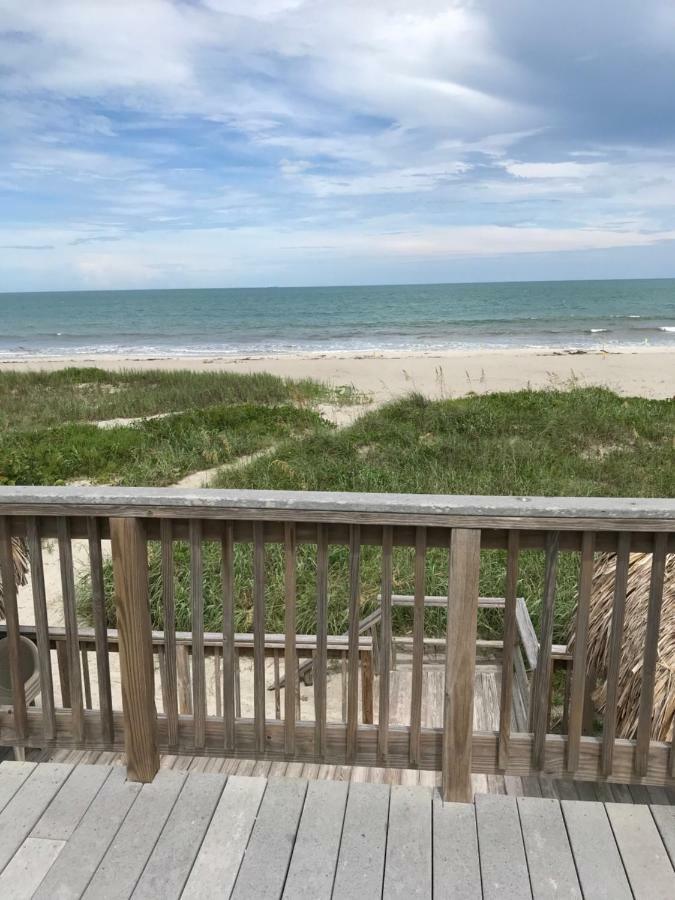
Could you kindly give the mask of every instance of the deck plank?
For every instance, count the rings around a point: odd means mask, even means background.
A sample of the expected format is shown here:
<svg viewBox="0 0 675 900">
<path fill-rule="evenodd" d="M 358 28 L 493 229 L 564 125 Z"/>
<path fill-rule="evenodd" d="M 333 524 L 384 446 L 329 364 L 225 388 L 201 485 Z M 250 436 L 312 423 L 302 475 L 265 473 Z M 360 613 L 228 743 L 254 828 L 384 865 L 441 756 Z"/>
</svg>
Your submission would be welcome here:
<svg viewBox="0 0 675 900">
<path fill-rule="evenodd" d="M 482 900 L 481 880 L 475 811 L 473 804 L 455 803 L 444 803 L 437 792 L 433 799 L 433 896 L 439 900 Z"/>
<path fill-rule="evenodd" d="M 530 884 L 526 859 L 520 827 L 516 798 L 503 795 L 478 794 L 475 800 L 478 837 L 480 853 L 483 893 L 486 900 L 506 900 L 510 898 L 517 900 L 531 896 Z"/>
<path fill-rule="evenodd" d="M 65 841 L 29 837 L 22 844 L 0 876 L 0 898 L 12 898 L 12 900 L 30 900 L 38 887 L 64 846 Z"/>
<path fill-rule="evenodd" d="M 126 770 L 121 767 L 112 767 L 112 771 L 99 791 L 34 895 L 37 900 L 67 900 L 81 896 L 139 792 L 141 787 L 139 783 L 126 781 Z"/>
<path fill-rule="evenodd" d="M 113 770 L 111 766 L 85 765 L 77 765 L 73 770 L 70 776 L 32 830 L 31 837 L 35 838 L 65 841 L 69 839 L 96 795 Z"/>
<path fill-rule="evenodd" d="M 91 900 L 104 897 L 108 900 L 120 900 L 131 896 L 187 777 L 184 772 L 164 769 L 159 772 L 152 783 L 144 784 L 134 803 L 100 863 L 84 895 Z"/>
<path fill-rule="evenodd" d="M 167 900 L 180 896 L 222 793 L 226 780 L 225 776 L 217 774 L 189 773 L 187 778 L 140 878 L 133 895 L 140 900 L 161 897 Z"/>
<path fill-rule="evenodd" d="M 32 762 L 19 762 L 7 760 L 0 763 L 0 812 L 2 811 L 34 769 L 37 763 Z"/>
<path fill-rule="evenodd" d="M 262 777 L 245 777 L 233 775 L 229 777 L 199 851 L 182 895 L 183 900 L 208 900 L 214 896 L 229 897 L 234 885 L 258 812 L 267 782 Z"/>
<path fill-rule="evenodd" d="M 72 771 L 72 765 L 46 763 L 37 765 L 6 805 L 0 816 L 0 872 L 4 869 L 30 832 Z"/>
<path fill-rule="evenodd" d="M 535 898 L 546 898 L 561 897 L 581 899 L 582 895 L 560 805 L 556 800 L 520 797 L 517 801 L 532 891 Z"/>
<path fill-rule="evenodd" d="M 432 898 L 432 793 L 430 788 L 396 785 L 391 788 L 383 896 L 384 900 L 413 897 Z"/>
<path fill-rule="evenodd" d="M 652 805 L 651 810 L 662 840 L 670 857 L 671 863 L 675 868 L 675 807 L 671 806 Z"/>
<path fill-rule="evenodd" d="M 629 900 L 632 896 L 628 882 L 605 808 L 601 803 L 590 801 L 562 801 L 561 806 L 581 886 L 585 896 L 605 900 Z"/>
<path fill-rule="evenodd" d="M 648 805 L 606 804 L 606 809 L 631 887 L 636 898 L 649 898 L 649 900 L 671 900 L 675 895 L 675 873 Z"/>
<path fill-rule="evenodd" d="M 269 898 L 279 898 L 282 894 L 307 788 L 307 782 L 303 779 L 271 778 L 268 782 L 244 858 L 232 894 L 232 900 L 265 900 Z"/>
<path fill-rule="evenodd" d="M 283 896 L 288 900 L 302 900 L 308 896 L 316 900 L 331 897 L 339 850 L 349 786 L 346 782 L 318 780 L 309 783 Z"/>
<path fill-rule="evenodd" d="M 350 785 L 333 895 L 334 900 L 351 900 L 355 897 L 379 897 L 382 892 L 389 808 L 390 787 L 382 784 L 352 782 Z"/>
</svg>

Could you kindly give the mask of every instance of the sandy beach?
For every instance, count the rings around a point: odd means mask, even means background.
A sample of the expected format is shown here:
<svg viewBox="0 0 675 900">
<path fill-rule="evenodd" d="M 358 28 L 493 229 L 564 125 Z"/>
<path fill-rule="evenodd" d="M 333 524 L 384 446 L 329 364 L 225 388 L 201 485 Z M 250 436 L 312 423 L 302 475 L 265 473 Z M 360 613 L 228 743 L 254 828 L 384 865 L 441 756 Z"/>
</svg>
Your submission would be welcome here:
<svg viewBox="0 0 675 900">
<path fill-rule="evenodd" d="M 433 353 L 286 355 L 252 357 L 131 357 L 98 355 L 69 357 L 35 357 L 0 362 L 0 370 L 51 370 L 72 366 L 94 366 L 116 370 L 128 368 L 143 369 L 249 372 L 268 372 L 282 377 L 299 378 L 309 377 L 337 384 L 349 384 L 368 395 L 375 405 L 414 391 L 433 398 L 465 396 L 469 394 L 577 384 L 583 386 L 598 385 L 605 386 L 624 396 L 643 396 L 663 399 L 675 396 L 675 349 L 645 347 L 593 351 L 525 349 Z"/>
</svg>

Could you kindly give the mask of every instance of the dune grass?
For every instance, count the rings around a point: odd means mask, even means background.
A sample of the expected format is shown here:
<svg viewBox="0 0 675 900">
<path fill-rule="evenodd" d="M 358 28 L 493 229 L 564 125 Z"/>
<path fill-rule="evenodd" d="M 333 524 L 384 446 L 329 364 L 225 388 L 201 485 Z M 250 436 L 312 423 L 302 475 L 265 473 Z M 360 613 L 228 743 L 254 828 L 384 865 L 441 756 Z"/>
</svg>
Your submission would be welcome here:
<svg viewBox="0 0 675 900">
<path fill-rule="evenodd" d="M 216 479 L 217 486 L 236 488 L 486 494 L 610 496 L 671 496 L 675 485 L 675 402 L 621 398 L 606 390 L 592 388 L 566 391 L 527 391 L 433 402 L 414 395 L 367 414 L 343 431 L 321 427 L 278 443 L 273 453 L 237 470 L 223 471 Z M 346 630 L 348 570 L 347 548 L 332 545 L 329 560 L 329 628 L 334 634 Z M 298 555 L 298 631 L 311 633 L 315 627 L 316 550 L 311 546 L 301 546 Z M 560 558 L 554 640 L 565 642 L 576 599 L 578 557 L 565 552 Z M 267 630 L 283 631 L 283 552 L 273 544 L 267 551 Z M 251 547 L 237 546 L 235 564 L 237 598 L 236 627 L 243 632 L 252 629 Z M 544 567 L 543 552 L 522 552 L 518 591 L 526 598 L 534 623 L 538 625 Z M 222 627 L 219 557 L 215 545 L 205 544 L 205 628 L 216 631 Z M 178 628 L 190 631 L 189 556 L 187 546 L 176 546 L 176 596 Z M 365 547 L 362 556 L 362 614 L 373 609 L 379 591 L 381 555 L 377 548 Z M 497 550 L 482 552 L 481 594 L 504 596 L 505 554 Z M 427 593 L 444 595 L 447 591 L 447 551 L 433 549 L 427 559 Z M 398 547 L 394 554 L 394 592 L 413 593 L 412 551 Z M 162 627 L 158 546 L 150 546 L 152 610 L 155 627 Z M 480 626 L 483 636 L 501 637 L 501 616 L 482 613 Z M 427 634 L 443 633 L 444 624 L 442 611 L 427 611 Z M 408 611 L 396 610 L 393 626 L 404 633 L 411 626 Z M 88 592 L 84 584 L 81 591 L 85 610 Z M 110 602 L 111 623 L 115 614 Z"/>
</svg>

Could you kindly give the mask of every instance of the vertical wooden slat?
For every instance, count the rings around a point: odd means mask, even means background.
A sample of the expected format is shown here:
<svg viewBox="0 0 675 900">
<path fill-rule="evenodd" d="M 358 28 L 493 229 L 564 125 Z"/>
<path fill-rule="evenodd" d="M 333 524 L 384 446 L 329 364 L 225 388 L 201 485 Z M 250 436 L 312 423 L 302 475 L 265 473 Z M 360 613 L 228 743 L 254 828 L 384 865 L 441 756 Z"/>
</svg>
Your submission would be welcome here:
<svg viewBox="0 0 675 900">
<path fill-rule="evenodd" d="M 281 716 L 280 687 L 280 676 L 279 655 L 279 651 L 275 649 L 273 655 L 274 683 L 275 716 L 275 719 L 280 720 Z"/>
<path fill-rule="evenodd" d="M 327 665 L 327 625 L 328 603 L 328 547 L 325 526 L 320 523 L 317 527 L 317 588 L 316 651 L 314 659 L 314 679 L 315 733 L 315 753 L 321 759 L 325 757 L 326 741 L 326 731 Z"/>
<path fill-rule="evenodd" d="M 235 718 L 241 718 L 241 698 L 240 675 L 240 656 L 239 651 L 236 647 L 234 653 L 234 690 L 235 712 Z"/>
<path fill-rule="evenodd" d="M 12 698 L 15 732 L 19 740 L 25 739 L 27 732 L 27 719 L 24 682 L 21 672 L 20 659 L 20 640 L 18 607 L 10 525 L 9 518 L 0 515 L 0 574 L 2 581 L 8 644 L 8 653 L 12 690 Z"/>
<path fill-rule="evenodd" d="M 203 559 L 202 554 L 202 526 L 199 520 L 191 519 L 189 525 L 190 556 L 191 596 L 192 630 L 192 673 L 194 744 L 195 749 L 200 750 L 205 747 L 206 713 L 206 687 L 204 641 Z"/>
<path fill-rule="evenodd" d="M 346 652 L 342 652 L 340 658 L 341 709 L 341 721 L 346 724 L 347 718 L 347 656 Z"/>
<path fill-rule="evenodd" d="M 559 532 L 549 532 L 546 536 L 546 553 L 544 591 L 541 613 L 541 632 L 540 643 L 532 702 L 532 721 L 534 734 L 533 745 L 533 767 L 539 770 L 543 769 L 549 704 L 549 687 L 551 676 L 551 662 L 557 568 L 559 547 Z"/>
<path fill-rule="evenodd" d="M 363 650 L 361 654 L 362 705 L 362 720 L 364 724 L 373 724 L 374 720 L 374 659 L 371 651 Z"/>
<path fill-rule="evenodd" d="M 357 749 L 358 705 L 359 653 L 358 647 L 359 637 L 360 595 L 360 527 L 356 525 L 349 525 L 349 601 L 348 624 L 348 684 L 346 740 L 347 760 L 352 763 L 355 758 Z"/>
<path fill-rule="evenodd" d="M 131 518 L 111 518 L 110 523 L 118 628 L 127 774 L 128 780 L 146 782 L 152 781 L 159 768 L 159 755 L 157 735 L 157 719 L 155 703 L 152 635 L 149 605 L 149 591 L 147 547 L 141 521 Z"/>
<path fill-rule="evenodd" d="M 621 533 L 618 538 L 617 553 L 615 559 L 615 581 L 606 682 L 607 686 L 606 703 L 603 728 L 601 759 L 601 770 L 603 775 L 608 776 L 612 773 L 614 745 L 616 734 L 616 710 L 618 695 L 618 687 L 623 638 L 628 576 L 630 560 L 630 547 L 631 537 L 630 533 Z"/>
<path fill-rule="evenodd" d="M 508 531 L 507 548 L 507 564 L 505 590 L 504 630 L 502 662 L 498 762 L 499 769 L 504 770 L 508 767 L 511 727 L 513 695 L 514 655 L 518 638 L 516 614 L 520 543 L 520 536 L 518 531 L 512 529 Z"/>
<path fill-rule="evenodd" d="M 189 649 L 187 645 L 183 644 L 179 644 L 176 648 L 177 695 L 178 705 L 178 711 L 180 715 L 192 715 L 192 698 Z"/>
<path fill-rule="evenodd" d="M 216 646 L 213 651 L 214 677 L 215 709 L 215 713 L 218 718 L 222 715 L 222 690 L 223 686 L 221 672 L 221 650 Z"/>
<path fill-rule="evenodd" d="M 255 523 L 253 527 L 254 549 L 254 603 L 253 616 L 254 638 L 254 714 L 255 748 L 257 753 L 262 754 L 265 749 L 266 726 L 265 719 L 265 660 L 264 649 L 265 627 L 265 551 L 263 523 Z"/>
<path fill-rule="evenodd" d="M 89 516 L 87 524 L 92 600 L 92 614 L 95 636 L 99 707 L 103 740 L 111 745 L 114 738 L 114 732 L 108 644 L 107 637 L 107 621 L 101 540 L 99 519 Z"/>
<path fill-rule="evenodd" d="M 178 686 L 177 665 L 174 575 L 173 528 L 171 519 L 162 519 L 160 525 L 162 595 L 164 634 L 164 656 L 165 670 L 163 679 L 164 699 L 164 710 L 167 717 L 167 736 L 169 749 L 176 749 L 179 741 L 178 726 Z"/>
<path fill-rule="evenodd" d="M 221 567 L 223 598 L 223 634 L 222 657 L 224 740 L 224 750 L 229 751 L 235 750 L 235 716 L 236 712 L 235 703 L 236 686 L 235 681 L 235 659 L 234 638 L 235 620 L 234 551 L 233 522 L 225 522 L 221 542 Z"/>
<path fill-rule="evenodd" d="M 591 532 L 584 532 L 582 536 L 581 565 L 578 595 L 570 704 L 568 719 L 567 771 L 572 774 L 576 772 L 579 762 L 579 754 L 586 689 L 586 668 L 589 616 L 594 568 L 595 534 Z"/>
<path fill-rule="evenodd" d="M 84 739 L 84 718 L 77 618 L 76 598 L 74 581 L 72 549 L 69 520 L 60 516 L 57 521 L 57 529 L 66 639 L 66 647 L 70 685 L 72 735 L 75 743 L 81 743 Z"/>
<path fill-rule="evenodd" d="M 81 662 L 83 678 L 84 692 L 84 703 L 87 710 L 92 710 L 92 702 L 91 685 L 88 652 L 84 647 L 80 652 L 81 656 Z"/>
<path fill-rule="evenodd" d="M 41 700 L 43 719 L 43 733 L 46 741 L 54 740 L 56 733 L 56 726 L 54 706 L 54 693 L 51 660 L 48 618 L 43 563 L 42 546 L 37 519 L 31 516 L 27 522 L 27 540 L 30 564 L 33 601 L 40 672 Z"/>
<path fill-rule="evenodd" d="M 636 748 L 635 749 L 635 774 L 642 777 L 647 773 L 651 732 L 655 680 L 665 569 L 668 533 L 658 533 L 654 537 L 649 597 L 643 662 Z"/>
<path fill-rule="evenodd" d="M 380 660 L 378 732 L 378 764 L 387 765 L 388 755 L 390 688 L 391 649 L 392 632 L 391 619 L 392 582 L 393 576 L 393 527 L 388 525 L 383 527 L 382 540 L 382 569 L 381 610 L 382 614 L 380 631 L 381 637 Z"/>
<path fill-rule="evenodd" d="M 481 532 L 476 529 L 452 529 L 450 546 L 443 728 L 442 745 L 442 794 L 445 801 L 471 802 L 472 797 L 471 772 L 477 619 L 478 609 Z"/>
<path fill-rule="evenodd" d="M 284 677 L 285 686 L 284 693 L 284 737 L 285 753 L 291 756 L 295 753 L 296 695 L 298 688 L 298 664 L 296 646 L 296 529 L 295 523 L 284 523 L 284 547 L 285 567 L 284 572 L 285 618 Z"/>
<path fill-rule="evenodd" d="M 414 577 L 413 647 L 410 719 L 409 760 L 411 766 L 415 767 L 420 765 L 420 744 L 424 642 L 424 626 L 426 579 L 426 528 L 419 526 L 416 531 Z"/>
<path fill-rule="evenodd" d="M 66 645 L 64 640 L 59 640 L 56 645 L 56 650 L 61 698 L 62 707 L 67 708 L 71 707 L 69 665 Z"/>
</svg>

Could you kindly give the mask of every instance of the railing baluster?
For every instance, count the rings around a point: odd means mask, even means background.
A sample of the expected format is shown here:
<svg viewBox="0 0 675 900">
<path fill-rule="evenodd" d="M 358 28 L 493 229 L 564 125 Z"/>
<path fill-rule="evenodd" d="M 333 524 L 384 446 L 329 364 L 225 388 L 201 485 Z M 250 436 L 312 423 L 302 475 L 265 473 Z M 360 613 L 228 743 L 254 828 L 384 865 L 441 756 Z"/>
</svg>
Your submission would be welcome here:
<svg viewBox="0 0 675 900">
<path fill-rule="evenodd" d="M 275 719 L 280 720 L 281 718 L 280 684 L 280 681 L 279 650 L 275 649 L 273 655 L 274 687 L 275 715 Z"/>
<path fill-rule="evenodd" d="M 604 776 L 609 776 L 612 770 L 615 738 L 616 734 L 616 707 L 618 695 L 618 686 L 623 639 L 628 576 L 630 560 L 630 547 L 631 537 L 630 533 L 621 533 L 618 538 L 615 568 L 615 585 L 612 612 L 612 618 L 606 681 L 607 685 L 601 756 L 601 771 Z"/>
<path fill-rule="evenodd" d="M 189 526 L 190 551 L 191 601 L 192 627 L 192 668 L 194 747 L 197 751 L 205 748 L 206 713 L 206 687 L 204 641 L 204 608 L 203 585 L 202 528 L 200 520 L 191 519 Z"/>
<path fill-rule="evenodd" d="M 326 737 L 326 722 L 327 674 L 327 623 L 328 601 L 328 547 L 325 527 L 319 523 L 317 527 L 317 594 L 316 647 L 314 673 L 315 739 L 315 750 L 317 757 L 322 760 L 325 755 Z"/>
<path fill-rule="evenodd" d="M 43 734 L 46 741 L 53 741 L 56 736 L 56 724 L 54 702 L 54 692 L 51 659 L 48 616 L 44 575 L 42 546 L 37 518 L 31 516 L 27 522 L 27 538 L 30 566 L 39 663 L 42 713 L 43 717 Z"/>
<path fill-rule="evenodd" d="M 164 711 L 167 718 L 167 734 L 169 750 L 177 749 L 179 741 L 178 714 L 178 684 L 177 665 L 174 574 L 173 529 L 172 520 L 162 519 L 160 523 L 162 593 L 164 632 L 164 657 L 165 671 L 163 680 L 164 694 Z"/>
<path fill-rule="evenodd" d="M 221 669 L 221 649 L 214 646 L 213 653 L 214 683 L 215 705 L 215 713 L 216 717 L 222 717 L 222 689 L 223 687 Z"/>
<path fill-rule="evenodd" d="M 589 617 L 594 569 L 595 536 L 594 532 L 584 532 L 582 536 L 581 559 L 581 567 L 578 594 L 573 666 L 568 721 L 567 767 L 569 774 L 574 774 L 578 768 L 580 745 L 586 688 L 586 669 Z"/>
<path fill-rule="evenodd" d="M 182 643 L 177 645 L 176 650 L 177 695 L 179 715 L 192 715 L 192 696 L 190 666 L 190 655 L 188 645 Z"/>
<path fill-rule="evenodd" d="M 71 714 L 71 726 L 73 739 L 76 744 L 81 744 L 84 740 L 84 713 L 82 691 L 82 677 L 80 665 L 77 614 L 73 567 L 72 547 L 69 520 L 63 517 L 58 517 L 57 528 L 65 628 L 66 630 L 66 647 L 70 688 Z"/>
<path fill-rule="evenodd" d="M 426 581 L 426 528 L 417 527 L 415 539 L 414 589 L 413 638 L 413 649 L 410 716 L 409 760 L 410 766 L 417 767 L 420 763 L 421 715 L 424 647 L 424 624 Z"/>
<path fill-rule="evenodd" d="M 83 678 L 84 692 L 84 703 L 87 710 L 92 710 L 92 700 L 90 674 L 89 665 L 88 652 L 86 648 L 82 648 L 80 652 Z"/>
<path fill-rule="evenodd" d="M 12 692 L 14 727 L 17 738 L 22 741 L 27 737 L 28 729 L 24 683 L 21 671 L 20 658 L 20 646 L 19 619 L 10 524 L 8 517 L 0 516 L 0 573 L 2 580 L 8 644 L 8 653 Z"/>
<path fill-rule="evenodd" d="M 235 658 L 234 641 L 235 626 L 234 567 L 234 531 L 232 522 L 225 522 L 221 542 L 221 567 L 223 598 L 223 642 L 222 647 L 223 683 L 224 750 L 229 751 L 235 750 L 235 715 L 240 715 L 235 708 L 235 665 L 239 661 Z"/>
<path fill-rule="evenodd" d="M 360 597 L 360 527 L 356 525 L 349 525 L 349 601 L 348 624 L 348 686 L 347 709 L 346 746 L 347 760 L 353 762 L 357 751 L 358 708 L 359 651 L 358 649 L 359 635 Z"/>
<path fill-rule="evenodd" d="M 102 734 L 105 741 L 112 744 L 114 737 L 114 731 L 112 709 L 112 698 L 109 661 L 109 651 L 107 637 L 107 621 L 102 553 L 101 549 L 100 522 L 96 517 L 88 517 L 87 528 L 90 565 L 90 572 L 92 599 L 92 615 L 95 634 L 96 658 L 100 715 Z"/>
<path fill-rule="evenodd" d="M 537 666 L 535 674 L 535 688 L 532 699 L 533 708 L 532 719 L 534 734 L 532 760 L 534 769 L 542 770 L 544 765 L 546 732 L 548 727 L 549 687 L 551 675 L 551 662 L 557 568 L 559 547 L 559 532 L 549 532 L 546 537 L 546 555 L 544 589 L 541 616 L 540 643 Z"/>
<path fill-rule="evenodd" d="M 346 652 L 342 652 L 340 659 L 341 708 L 341 719 L 342 723 L 346 724 L 347 718 L 347 656 Z"/>
<path fill-rule="evenodd" d="M 241 718 L 241 698 L 240 675 L 240 656 L 239 651 L 236 647 L 234 650 L 234 690 L 235 712 L 235 718 Z"/>
<path fill-rule="evenodd" d="M 391 608 L 393 569 L 393 527 L 387 524 L 383 527 L 382 538 L 382 572 L 381 605 L 382 614 L 380 632 L 381 637 L 380 656 L 379 687 L 378 742 L 378 764 L 387 766 L 389 752 L 389 721 L 390 687 L 391 645 L 392 636 L 391 621 Z"/>
<path fill-rule="evenodd" d="M 254 544 L 254 603 L 253 616 L 254 638 L 254 713 L 255 747 L 256 753 L 260 754 L 264 753 L 266 737 L 265 692 L 265 659 L 264 650 L 265 628 L 265 552 L 263 523 L 255 523 L 253 528 Z"/>
<path fill-rule="evenodd" d="M 284 553 L 285 635 L 284 658 L 284 743 L 285 753 L 290 756 L 295 755 L 296 693 L 298 686 L 298 662 L 296 648 L 296 529 L 295 523 L 284 523 Z"/>
<path fill-rule="evenodd" d="M 157 735 L 157 717 L 155 704 L 153 651 L 149 601 L 149 590 L 147 546 L 141 521 L 133 518 L 111 518 L 110 523 L 118 627 L 127 774 L 131 781 L 151 782 L 159 768 L 159 755 Z"/>
<path fill-rule="evenodd" d="M 508 766 L 509 756 L 513 698 L 514 655 L 518 639 L 516 614 L 517 606 L 517 587 L 519 566 L 520 536 L 518 531 L 512 529 L 508 531 L 507 548 L 507 565 L 505 589 L 504 629 L 501 680 L 500 715 L 498 756 L 498 767 L 504 771 Z"/>
<path fill-rule="evenodd" d="M 654 691 L 663 592 L 668 534 L 658 533 L 654 538 L 646 630 L 645 635 L 645 645 L 643 662 L 636 749 L 635 750 L 635 774 L 642 777 L 647 773 L 650 746 Z"/>
<path fill-rule="evenodd" d="M 442 794 L 445 801 L 470 802 L 472 798 L 471 775 L 477 619 L 478 610 L 481 531 L 476 529 L 457 529 L 452 530 L 450 540 L 444 705 L 442 748 Z"/>
</svg>

